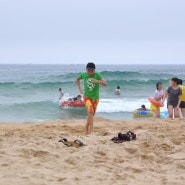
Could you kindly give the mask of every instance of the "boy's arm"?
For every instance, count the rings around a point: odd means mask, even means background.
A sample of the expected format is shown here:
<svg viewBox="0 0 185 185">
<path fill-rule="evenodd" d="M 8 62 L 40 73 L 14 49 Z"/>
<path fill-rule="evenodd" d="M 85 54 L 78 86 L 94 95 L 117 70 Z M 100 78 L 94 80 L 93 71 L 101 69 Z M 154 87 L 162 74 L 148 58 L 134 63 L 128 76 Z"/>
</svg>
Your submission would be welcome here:
<svg viewBox="0 0 185 185">
<path fill-rule="evenodd" d="M 99 80 L 99 84 L 103 86 L 107 86 L 107 82 L 102 78 L 103 79 Z"/>
<path fill-rule="evenodd" d="M 82 93 L 83 95 L 83 89 L 81 87 L 80 82 L 80 78 L 78 76 L 76 79 L 76 83 L 79 91 L 81 95 Z"/>
<path fill-rule="evenodd" d="M 99 84 L 103 86 L 107 86 L 107 83 L 103 78 L 99 80 L 93 79 L 95 78 L 90 79 L 92 80 L 92 82 Z"/>
</svg>

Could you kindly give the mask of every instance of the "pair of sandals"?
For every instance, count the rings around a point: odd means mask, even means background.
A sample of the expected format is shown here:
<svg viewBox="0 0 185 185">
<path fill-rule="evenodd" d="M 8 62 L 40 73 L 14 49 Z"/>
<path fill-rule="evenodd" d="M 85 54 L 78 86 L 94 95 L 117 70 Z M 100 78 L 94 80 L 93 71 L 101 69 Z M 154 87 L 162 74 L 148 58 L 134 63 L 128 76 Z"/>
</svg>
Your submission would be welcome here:
<svg viewBox="0 0 185 185">
<path fill-rule="evenodd" d="M 61 142 L 65 145 L 69 147 L 74 147 L 78 148 L 84 146 L 83 142 L 82 142 L 79 140 L 78 139 L 73 141 L 74 142 L 70 141 L 69 141 L 65 138 L 60 139 L 58 142 Z"/>
<path fill-rule="evenodd" d="M 115 143 L 121 143 L 125 141 L 137 140 L 136 139 L 136 134 L 132 133 L 134 132 L 129 131 L 128 132 L 124 134 L 120 133 L 118 133 L 118 137 L 113 137 L 111 140 Z"/>
</svg>

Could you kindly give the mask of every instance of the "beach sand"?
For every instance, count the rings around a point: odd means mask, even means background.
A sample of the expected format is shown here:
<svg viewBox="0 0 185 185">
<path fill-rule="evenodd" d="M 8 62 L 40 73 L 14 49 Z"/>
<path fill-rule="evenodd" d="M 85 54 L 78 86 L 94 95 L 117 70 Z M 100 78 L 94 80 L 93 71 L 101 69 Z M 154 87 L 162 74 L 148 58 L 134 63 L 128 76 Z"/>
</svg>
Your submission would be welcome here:
<svg viewBox="0 0 185 185">
<path fill-rule="evenodd" d="M 85 136 L 85 126 L 86 120 L 61 120 L 29 123 L 31 122 L 19 123 L 14 122 L 8 123 L 0 122 L 0 185 L 82 185 L 149 185 L 185 185 L 185 119 L 181 118 L 177 119 L 153 119 L 131 120 L 110 120 L 99 117 L 95 117 L 94 128 L 94 134 L 90 136 Z M 138 135 L 136 140 L 120 143 L 114 143 L 111 139 L 116 136 L 119 132 L 126 133 L 129 129 Z M 68 147 L 61 142 L 57 142 L 62 138 L 67 138 L 70 142 L 79 139 L 86 145 L 78 148 L 72 147 Z"/>
</svg>

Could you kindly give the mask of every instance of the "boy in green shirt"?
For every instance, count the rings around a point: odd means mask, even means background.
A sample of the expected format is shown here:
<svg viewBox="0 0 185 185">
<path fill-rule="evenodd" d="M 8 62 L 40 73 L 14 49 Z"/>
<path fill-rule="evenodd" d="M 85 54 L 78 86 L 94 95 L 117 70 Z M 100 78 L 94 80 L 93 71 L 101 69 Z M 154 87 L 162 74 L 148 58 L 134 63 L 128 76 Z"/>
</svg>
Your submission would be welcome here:
<svg viewBox="0 0 185 185">
<path fill-rule="evenodd" d="M 95 64 L 93 63 L 88 63 L 86 67 L 86 72 L 81 73 L 77 78 L 76 81 L 78 88 L 79 92 L 82 94 L 84 94 L 84 102 L 87 110 L 88 116 L 86 126 L 86 135 L 91 134 L 93 131 L 93 118 L 95 114 L 96 110 L 99 100 L 99 85 L 105 86 L 107 85 L 106 81 L 102 78 L 101 74 L 97 72 L 95 72 Z M 84 84 L 84 90 L 82 89 L 80 84 L 80 80 L 83 80 Z"/>
</svg>

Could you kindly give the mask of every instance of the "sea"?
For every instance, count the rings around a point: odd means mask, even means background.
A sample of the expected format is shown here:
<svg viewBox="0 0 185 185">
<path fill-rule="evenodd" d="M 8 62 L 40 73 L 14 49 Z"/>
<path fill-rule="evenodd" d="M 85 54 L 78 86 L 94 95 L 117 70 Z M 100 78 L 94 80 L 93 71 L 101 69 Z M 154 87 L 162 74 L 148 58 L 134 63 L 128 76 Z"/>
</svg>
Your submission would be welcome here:
<svg viewBox="0 0 185 185">
<path fill-rule="evenodd" d="M 62 101 L 68 99 L 66 98 L 77 96 L 79 93 L 75 82 L 76 78 L 81 72 L 85 71 L 86 64 L 50 65 L 36 65 L 28 64 L 24 65 L 16 64 L 0 64 L 0 121 L 7 122 L 11 121 L 30 122 L 43 121 L 47 120 L 84 119 L 88 117 L 84 107 L 60 107 L 59 94 L 59 90 L 60 86 L 64 92 L 64 97 Z M 164 91 L 169 85 L 169 80 L 173 77 L 178 77 L 185 81 L 185 72 L 184 74 L 185 65 L 162 65 L 96 65 L 96 71 L 100 72 L 105 80 L 106 80 L 108 85 L 106 87 L 100 86 L 100 99 L 96 114 L 96 115 L 107 119 L 118 120 L 145 119 L 145 118 L 134 118 L 132 112 L 143 104 L 148 108 L 150 107 L 150 103 L 147 98 L 153 96 L 157 82 L 162 82 Z M 114 92 L 117 86 L 120 86 L 121 90 L 121 95 L 115 95 Z M 165 106 L 161 108 L 161 112 L 167 112 L 166 103 Z"/>
</svg>

